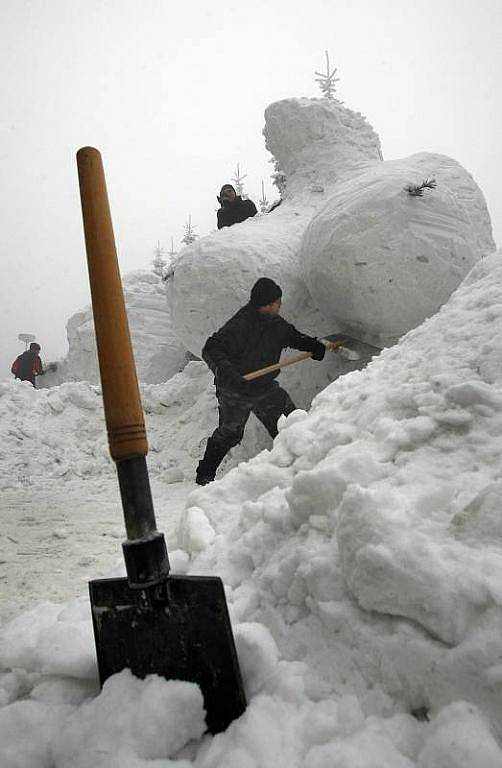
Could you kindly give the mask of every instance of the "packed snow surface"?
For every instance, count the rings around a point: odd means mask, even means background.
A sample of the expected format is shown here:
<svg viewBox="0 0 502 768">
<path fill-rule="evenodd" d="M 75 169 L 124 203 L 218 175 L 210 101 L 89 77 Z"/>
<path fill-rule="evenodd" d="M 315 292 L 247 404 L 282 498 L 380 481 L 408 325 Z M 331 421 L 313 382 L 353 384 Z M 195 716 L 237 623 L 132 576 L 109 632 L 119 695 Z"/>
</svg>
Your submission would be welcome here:
<svg viewBox="0 0 502 768">
<path fill-rule="evenodd" d="M 198 489 L 188 481 L 214 417 L 210 378 L 201 363 L 191 363 L 168 383 L 142 387 L 151 446 L 149 459 L 159 527 L 166 531 L 175 572 L 216 573 L 224 580 L 248 702 L 247 712 L 218 737 L 204 735 L 202 701 L 196 686 L 151 676 L 140 682 L 124 670 L 98 691 L 86 578 L 123 573 L 118 539 L 96 531 L 100 503 L 111 534 L 120 535 L 120 505 L 113 497 L 113 467 L 107 458 L 98 388 L 81 382 L 39 392 L 20 382 L 3 383 L 0 397 L 3 461 L 2 492 L 13 502 L 1 513 L 5 544 L 0 579 L 11 599 L 0 632 L 0 764 L 8 768 L 137 768 L 141 766 L 287 768 L 498 768 L 502 763 L 502 561 L 501 494 L 502 388 L 500 322 L 502 315 L 502 252 L 481 260 L 439 312 L 363 369 L 337 379 L 316 397 L 309 412 L 297 410 L 284 420 L 274 445 L 228 471 L 212 485 Z M 28 546 L 52 559 L 38 572 L 33 604 L 28 604 L 33 581 Z M 73 559 L 77 532 L 81 553 L 87 525 L 92 562 L 82 566 L 80 580 Z M 256 448 L 262 438 L 254 423 L 249 431 Z M 52 583 L 58 569 L 70 577 Z M 42 602 L 44 585 L 52 602 Z"/>
</svg>

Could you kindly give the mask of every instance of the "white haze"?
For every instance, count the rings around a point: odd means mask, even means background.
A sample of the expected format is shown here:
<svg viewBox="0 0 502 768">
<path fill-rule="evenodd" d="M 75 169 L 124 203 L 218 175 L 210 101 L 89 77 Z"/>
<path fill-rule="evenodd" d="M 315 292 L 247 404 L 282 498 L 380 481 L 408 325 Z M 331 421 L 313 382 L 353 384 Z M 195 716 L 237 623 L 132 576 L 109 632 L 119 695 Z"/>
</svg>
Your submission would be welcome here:
<svg viewBox="0 0 502 768">
<path fill-rule="evenodd" d="M 69 316 L 89 302 L 74 152 L 82 145 L 96 145 L 103 153 L 121 266 L 124 271 L 149 265 L 157 240 L 169 250 L 172 236 L 177 249 L 189 213 L 201 236 L 215 228 L 216 192 L 233 175 L 238 161 L 246 177 L 246 192 L 257 201 L 263 178 L 268 199 L 275 196 L 269 177 L 272 170 L 261 133 L 264 107 L 275 100 L 296 95 L 319 96 L 313 71 L 325 69 L 324 50 L 329 49 L 332 65 L 338 67 L 340 98 L 352 109 L 363 111 L 380 136 L 386 160 L 423 150 L 450 154 L 472 173 L 486 196 L 497 242 L 502 231 L 502 206 L 497 175 L 501 165 L 499 75 L 501 59 L 502 7 L 498 0 L 425 0 L 413 6 L 392 0 L 235 2 L 205 4 L 202 0 L 72 0 L 3 0 L 0 39 L 1 168 L 0 207 L 3 216 L 0 231 L 0 377 L 7 376 L 11 360 L 23 347 L 17 339 L 18 332 L 36 333 L 45 360 L 66 352 L 65 323 Z"/>
</svg>

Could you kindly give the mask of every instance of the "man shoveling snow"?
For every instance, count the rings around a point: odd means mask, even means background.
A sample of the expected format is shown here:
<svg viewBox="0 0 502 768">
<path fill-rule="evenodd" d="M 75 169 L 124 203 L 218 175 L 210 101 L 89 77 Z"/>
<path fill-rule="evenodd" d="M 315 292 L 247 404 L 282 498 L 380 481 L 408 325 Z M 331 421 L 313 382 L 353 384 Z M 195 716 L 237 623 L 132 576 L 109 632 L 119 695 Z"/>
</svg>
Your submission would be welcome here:
<svg viewBox="0 0 502 768">
<path fill-rule="evenodd" d="M 205 453 L 197 468 L 196 483 L 204 485 L 214 480 L 217 468 L 230 449 L 240 443 L 246 423 L 251 412 L 259 419 L 273 438 L 277 435 L 277 423 L 281 414 L 288 415 L 296 408 L 287 392 L 281 388 L 276 380 L 279 371 L 275 370 L 250 381 L 245 378 L 245 374 L 260 368 L 278 363 L 282 350 L 287 347 L 309 352 L 314 360 L 323 360 L 327 344 L 301 333 L 280 316 L 282 290 L 272 279 L 262 277 L 252 287 L 249 303 L 243 307 L 220 329 L 207 340 L 202 351 L 202 357 L 214 374 L 219 413 L 219 425 L 208 440 Z"/>
</svg>

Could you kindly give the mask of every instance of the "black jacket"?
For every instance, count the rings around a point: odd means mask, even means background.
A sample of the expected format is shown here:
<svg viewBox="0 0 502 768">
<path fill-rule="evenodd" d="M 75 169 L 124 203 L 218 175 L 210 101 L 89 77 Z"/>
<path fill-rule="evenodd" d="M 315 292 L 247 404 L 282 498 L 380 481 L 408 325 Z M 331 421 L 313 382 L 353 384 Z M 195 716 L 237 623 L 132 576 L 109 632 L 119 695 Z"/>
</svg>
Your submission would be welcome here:
<svg viewBox="0 0 502 768">
<path fill-rule="evenodd" d="M 218 229 L 225 227 L 231 226 L 236 223 L 240 223 L 244 221 L 248 218 L 254 216 L 257 212 L 255 204 L 249 199 L 243 199 L 238 195 L 232 203 L 225 201 L 223 205 L 217 212 L 217 225 Z"/>
<path fill-rule="evenodd" d="M 208 338 L 202 350 L 202 358 L 213 372 L 217 389 L 252 395 L 263 393 L 272 383 L 280 371 L 275 371 L 250 382 L 243 379 L 243 375 L 279 362 L 282 350 L 287 347 L 313 353 L 314 359 L 322 360 L 326 347 L 316 339 L 301 333 L 291 324 L 278 315 L 272 316 L 259 312 L 251 303 L 243 307 L 220 329 Z"/>
</svg>

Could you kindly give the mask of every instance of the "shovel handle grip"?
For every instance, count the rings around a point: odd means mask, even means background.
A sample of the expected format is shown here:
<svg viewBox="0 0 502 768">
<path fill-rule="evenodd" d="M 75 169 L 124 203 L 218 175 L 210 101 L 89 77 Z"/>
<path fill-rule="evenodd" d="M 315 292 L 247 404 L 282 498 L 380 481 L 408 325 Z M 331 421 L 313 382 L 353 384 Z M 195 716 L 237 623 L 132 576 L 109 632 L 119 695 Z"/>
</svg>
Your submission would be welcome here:
<svg viewBox="0 0 502 768">
<path fill-rule="evenodd" d="M 148 447 L 143 414 L 117 257 L 102 159 L 99 151 L 91 147 L 83 147 L 77 153 L 77 161 L 90 286 L 107 431 L 111 457 L 115 462 L 147 455 Z"/>
</svg>

